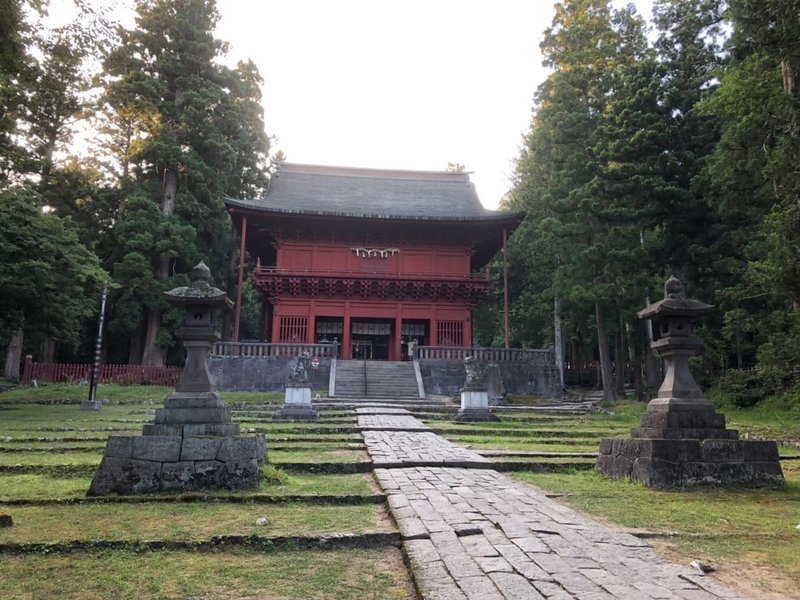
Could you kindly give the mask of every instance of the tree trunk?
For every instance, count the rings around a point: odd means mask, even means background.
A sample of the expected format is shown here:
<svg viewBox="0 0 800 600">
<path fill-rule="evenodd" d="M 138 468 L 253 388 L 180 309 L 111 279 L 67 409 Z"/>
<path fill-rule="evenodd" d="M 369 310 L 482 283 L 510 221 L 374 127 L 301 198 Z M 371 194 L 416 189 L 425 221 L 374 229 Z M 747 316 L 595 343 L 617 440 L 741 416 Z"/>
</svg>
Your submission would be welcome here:
<svg viewBox="0 0 800 600">
<path fill-rule="evenodd" d="M 602 381 L 603 397 L 606 402 L 619 400 L 615 389 L 611 356 L 606 329 L 606 323 L 605 308 L 601 303 L 597 302 L 595 306 L 596 312 L 596 320 L 598 343 L 598 348 L 600 360 L 600 368 Z"/>
<path fill-rule="evenodd" d="M 150 308 L 147 312 L 147 323 L 145 331 L 145 337 L 142 364 L 161 366 L 165 365 L 166 350 L 158 345 L 157 341 L 161 328 L 161 310 L 157 308 Z M 164 172 L 163 193 L 161 206 L 163 216 L 169 216 L 173 214 L 178 180 L 178 172 L 167 167 Z M 158 278 L 165 282 L 169 275 L 169 257 L 162 254 L 159 258 Z"/>
<path fill-rule="evenodd" d="M 16 382 L 20 380 L 20 365 L 22 357 L 23 338 L 23 330 L 20 328 L 14 331 L 7 347 L 4 373 L 4 377 L 9 380 Z"/>
<path fill-rule="evenodd" d="M 141 364 L 143 349 L 143 341 L 144 333 L 143 328 L 144 322 L 141 318 L 137 326 L 131 333 L 129 348 L 128 364 L 136 365 L 137 364 Z"/>
<path fill-rule="evenodd" d="M 557 295 L 554 300 L 554 340 L 555 360 L 559 375 L 560 386 L 563 391 L 565 389 L 564 364 L 564 355 L 563 328 L 560 315 L 560 300 Z"/>
<path fill-rule="evenodd" d="M 41 363 L 52 363 L 56 362 L 56 358 L 57 342 L 52 338 L 48 337 L 42 342 L 41 355 Z"/>
<path fill-rule="evenodd" d="M 626 363 L 624 353 L 624 344 L 622 331 L 619 331 L 615 337 L 615 373 L 615 390 L 620 397 L 625 397 L 625 367 Z"/>
<path fill-rule="evenodd" d="M 161 311 L 158 309 L 148 309 L 147 314 L 147 324 L 145 332 L 145 340 L 141 363 L 145 365 L 164 366 L 165 362 L 165 352 L 163 348 L 157 344 L 157 339 L 160 332 L 161 324 Z"/>
<path fill-rule="evenodd" d="M 632 328 L 629 326 L 626 331 L 626 335 L 630 356 L 630 361 L 633 374 L 634 395 L 637 401 L 644 401 L 643 367 L 641 358 L 643 354 L 641 346 L 643 335 L 642 321 L 637 319 Z"/>
</svg>

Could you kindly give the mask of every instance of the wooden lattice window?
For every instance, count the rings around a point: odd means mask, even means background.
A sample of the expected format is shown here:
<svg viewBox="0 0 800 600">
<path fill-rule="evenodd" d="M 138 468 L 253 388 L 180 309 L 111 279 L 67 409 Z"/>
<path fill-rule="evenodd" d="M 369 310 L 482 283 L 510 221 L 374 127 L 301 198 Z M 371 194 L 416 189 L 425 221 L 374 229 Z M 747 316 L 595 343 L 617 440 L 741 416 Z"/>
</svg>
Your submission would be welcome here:
<svg viewBox="0 0 800 600">
<path fill-rule="evenodd" d="M 279 332 L 279 342 L 286 342 L 303 343 L 307 341 L 308 317 L 280 317 Z"/>
<path fill-rule="evenodd" d="M 438 321 L 438 345 L 443 346 L 455 346 L 459 347 L 463 346 L 464 334 L 464 325 L 462 321 Z"/>
</svg>

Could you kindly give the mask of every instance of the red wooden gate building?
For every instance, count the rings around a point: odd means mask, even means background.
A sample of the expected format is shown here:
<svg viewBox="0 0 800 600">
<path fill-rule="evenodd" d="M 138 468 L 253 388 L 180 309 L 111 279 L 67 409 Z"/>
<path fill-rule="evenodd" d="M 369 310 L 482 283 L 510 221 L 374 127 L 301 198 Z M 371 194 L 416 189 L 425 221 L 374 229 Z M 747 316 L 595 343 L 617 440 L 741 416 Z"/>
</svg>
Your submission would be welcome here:
<svg viewBox="0 0 800 600">
<path fill-rule="evenodd" d="M 341 358 L 400 360 L 409 356 L 409 345 L 468 346 L 472 344 L 471 316 L 474 305 L 493 286 L 484 268 L 506 242 L 509 234 L 520 224 L 525 214 L 487 210 L 481 205 L 468 173 L 378 170 L 305 165 L 284 163 L 273 177 L 265 197 L 257 200 L 225 200 L 243 246 L 258 263 L 252 277 L 262 296 L 262 340 L 277 343 L 338 341 L 341 345 Z M 238 298 L 234 337 L 238 342 L 240 298 Z M 243 264 L 240 260 L 240 286 L 243 275 Z"/>
</svg>

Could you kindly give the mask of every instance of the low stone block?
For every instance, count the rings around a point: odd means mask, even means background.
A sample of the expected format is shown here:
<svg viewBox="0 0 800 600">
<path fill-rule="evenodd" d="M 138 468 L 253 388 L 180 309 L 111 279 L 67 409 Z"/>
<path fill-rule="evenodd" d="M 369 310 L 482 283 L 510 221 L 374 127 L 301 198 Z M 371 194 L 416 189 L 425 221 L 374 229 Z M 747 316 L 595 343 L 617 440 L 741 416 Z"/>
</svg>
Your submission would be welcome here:
<svg viewBox="0 0 800 600">
<path fill-rule="evenodd" d="M 239 423 L 216 424 L 205 424 L 187 424 L 180 427 L 183 437 L 194 436 L 216 436 L 220 437 L 237 436 L 241 433 L 241 427 Z"/>
<path fill-rule="evenodd" d="M 701 460 L 705 462 L 742 462 L 743 458 L 743 454 L 741 444 L 735 440 L 725 440 L 707 439 L 700 442 L 701 452 Z"/>
<path fill-rule="evenodd" d="M 489 403 L 488 400 L 488 393 L 486 389 L 476 390 L 465 389 L 461 391 L 461 409 L 462 411 L 471 409 L 488 410 Z"/>
<path fill-rule="evenodd" d="M 743 456 L 745 461 L 779 461 L 779 455 L 777 443 L 774 441 L 741 441 Z"/>
<path fill-rule="evenodd" d="M 130 488 L 131 482 L 131 473 L 132 469 L 130 459 L 110 457 L 104 457 L 91 483 L 88 495 L 93 496 L 102 496 L 114 493 L 123 493 Z"/>
<path fill-rule="evenodd" d="M 749 481 L 757 483 L 782 483 L 785 479 L 779 461 L 758 461 L 748 462 L 743 465 L 744 472 L 745 472 Z"/>
<path fill-rule="evenodd" d="M 285 404 L 297 404 L 311 406 L 311 387 L 302 387 L 288 386 L 285 391 Z"/>
<path fill-rule="evenodd" d="M 182 443 L 180 458 L 181 461 L 198 461 L 215 460 L 220 448 L 222 440 L 218 438 L 194 437 L 184 437 Z"/>
<path fill-rule="evenodd" d="M 222 440 L 217 455 L 216 460 L 224 462 L 240 461 L 253 459 L 257 459 L 257 448 L 258 446 L 256 437 L 227 437 Z"/>
<path fill-rule="evenodd" d="M 213 408 L 223 408 L 227 406 L 222 396 L 216 392 L 196 393 L 189 393 L 173 392 L 167 396 L 164 402 L 164 408 L 169 409 Z"/>
<path fill-rule="evenodd" d="M 497 421 L 501 420 L 487 407 L 483 408 L 463 408 L 458 411 L 454 420 L 454 422 L 486 422 Z"/>
<path fill-rule="evenodd" d="M 195 485 L 195 463 L 192 461 L 181 461 L 173 463 L 163 463 L 161 470 L 161 490 L 181 490 L 194 489 Z"/>
<path fill-rule="evenodd" d="M 633 461 L 626 456 L 618 455 L 614 457 L 612 465 L 613 478 L 620 479 L 630 478 L 633 465 Z"/>
<path fill-rule="evenodd" d="M 178 409 L 168 408 L 155 410 L 154 422 L 157 424 L 182 424 L 205 423 L 221 423 L 223 424 L 231 422 L 231 408 L 226 406 L 225 407 L 203 408 L 182 408 Z"/>
<path fill-rule="evenodd" d="M 680 463 L 654 458 L 647 458 L 643 457 L 636 459 L 632 467 L 630 478 L 635 481 L 639 481 L 650 487 L 672 487 L 680 485 L 683 478 L 683 471 Z"/>
<path fill-rule="evenodd" d="M 88 400 L 86 401 L 81 401 L 80 406 L 80 411 L 97 411 L 101 410 L 102 405 L 101 401 L 95 400 Z"/>
<path fill-rule="evenodd" d="M 257 487 L 260 479 L 260 468 L 257 459 L 226 462 L 220 474 L 220 485 L 228 489 L 245 489 Z"/>
<path fill-rule="evenodd" d="M 137 494 L 153 493 L 160 489 L 161 470 L 162 462 L 155 461 L 131 459 L 130 464 L 131 470 L 130 483 L 130 492 Z"/>
<path fill-rule="evenodd" d="M 286 403 L 272 415 L 272 420 L 277 422 L 288 421 L 316 421 L 319 417 L 318 412 L 309 404 L 304 404 L 294 403 L 292 404 Z"/>
<path fill-rule="evenodd" d="M 195 461 L 195 478 L 196 488 L 211 488 L 220 486 L 220 477 L 225 464 L 215 460 L 209 461 Z"/>
<path fill-rule="evenodd" d="M 599 449 L 599 454 L 604 455 L 611 455 L 613 450 L 613 438 L 604 438 L 600 440 Z"/>
<path fill-rule="evenodd" d="M 148 424 L 143 425 L 143 436 L 170 436 L 181 437 L 183 434 L 183 430 L 182 426 L 178 425 L 152 424 L 148 423 Z"/>
<path fill-rule="evenodd" d="M 175 462 L 180 460 L 181 446 L 181 438 L 174 436 L 142 436 L 133 438 L 132 458 L 136 460 L 159 462 Z"/>
<path fill-rule="evenodd" d="M 130 459 L 132 457 L 134 436 L 109 436 L 104 455 L 106 457 Z"/>
<path fill-rule="evenodd" d="M 259 463 L 259 465 L 263 465 L 266 460 L 267 455 L 267 451 L 266 436 L 262 434 L 257 434 L 255 435 L 257 447 L 256 450 L 257 455 L 256 458 Z"/>
</svg>

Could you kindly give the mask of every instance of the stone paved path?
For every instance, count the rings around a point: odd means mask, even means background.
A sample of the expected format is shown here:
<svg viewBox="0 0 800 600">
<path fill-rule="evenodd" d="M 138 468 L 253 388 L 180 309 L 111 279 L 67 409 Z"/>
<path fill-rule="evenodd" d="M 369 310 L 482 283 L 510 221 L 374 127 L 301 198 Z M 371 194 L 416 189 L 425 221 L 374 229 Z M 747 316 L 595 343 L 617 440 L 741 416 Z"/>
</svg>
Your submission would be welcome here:
<svg viewBox="0 0 800 600">
<path fill-rule="evenodd" d="M 389 431 L 395 430 L 402 431 L 425 431 L 429 429 L 423 422 L 412 416 L 393 414 L 385 415 L 377 414 L 371 415 L 358 415 L 358 425 L 362 430 L 375 429 Z"/>
<path fill-rule="evenodd" d="M 744 596 L 708 577 L 667 561 L 641 539 L 608 527 L 486 467 L 486 458 L 454 445 L 431 432 L 417 432 L 420 422 L 412 417 L 391 415 L 392 431 L 364 431 L 366 445 L 376 467 L 376 473 L 400 530 L 415 580 L 424 600 L 640 600 L 746 600 Z M 465 461 L 484 468 L 459 468 Z M 413 431 L 400 431 L 404 421 Z"/>
</svg>

